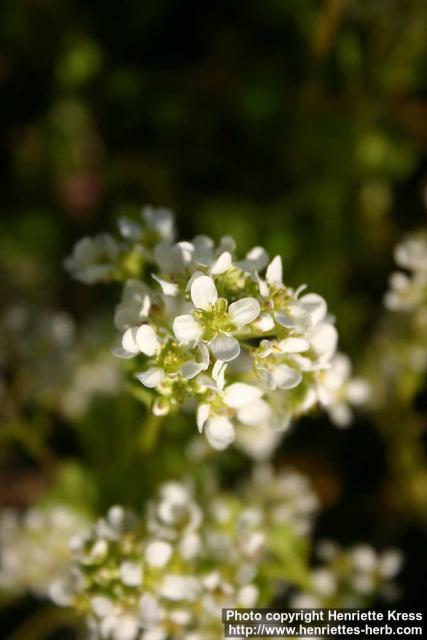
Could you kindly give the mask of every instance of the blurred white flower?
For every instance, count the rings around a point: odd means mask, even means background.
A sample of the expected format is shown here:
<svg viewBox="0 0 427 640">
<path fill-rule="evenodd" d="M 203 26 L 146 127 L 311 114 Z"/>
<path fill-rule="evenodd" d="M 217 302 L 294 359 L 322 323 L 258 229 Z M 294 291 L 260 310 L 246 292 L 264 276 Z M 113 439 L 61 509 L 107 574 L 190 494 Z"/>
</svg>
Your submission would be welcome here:
<svg viewBox="0 0 427 640">
<path fill-rule="evenodd" d="M 360 406 L 367 402 L 370 392 L 370 388 L 368 382 L 360 378 L 351 378 L 352 372 L 350 359 L 345 355 L 341 353 L 337 353 L 332 360 L 330 368 L 319 372 L 316 376 L 316 382 L 318 398 L 320 403 L 326 410 L 330 418 L 337 426 L 344 427 L 348 426 L 352 420 L 352 406 Z"/>
<path fill-rule="evenodd" d="M 109 277 L 114 273 L 120 253 L 120 246 L 110 234 L 103 233 L 92 238 L 86 237 L 81 239 L 75 246 L 71 255 L 64 262 L 65 266 L 75 278 L 85 284 L 89 285 L 104 281 L 108 281 Z"/>
<path fill-rule="evenodd" d="M 55 593 L 63 602 L 67 597 L 66 591 L 59 586 L 68 569 L 71 558 L 68 541 L 87 527 L 86 517 L 68 507 L 60 505 L 53 505 L 45 508 L 33 507 L 21 516 L 15 511 L 6 509 L 0 512 L 0 591 L 20 595 L 28 591 L 41 596 Z"/>
</svg>

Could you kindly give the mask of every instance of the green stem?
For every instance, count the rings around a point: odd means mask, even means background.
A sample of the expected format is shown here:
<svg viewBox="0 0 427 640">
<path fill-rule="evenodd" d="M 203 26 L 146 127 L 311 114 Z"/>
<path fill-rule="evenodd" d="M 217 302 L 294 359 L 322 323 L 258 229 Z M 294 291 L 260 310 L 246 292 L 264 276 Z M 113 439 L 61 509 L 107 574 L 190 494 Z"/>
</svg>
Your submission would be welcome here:
<svg viewBox="0 0 427 640">
<path fill-rule="evenodd" d="M 140 441 L 141 451 L 146 455 L 152 452 L 157 444 L 158 438 L 160 434 L 160 428 L 163 421 L 163 417 L 156 416 L 152 414 L 149 414 L 143 426 Z"/>
</svg>

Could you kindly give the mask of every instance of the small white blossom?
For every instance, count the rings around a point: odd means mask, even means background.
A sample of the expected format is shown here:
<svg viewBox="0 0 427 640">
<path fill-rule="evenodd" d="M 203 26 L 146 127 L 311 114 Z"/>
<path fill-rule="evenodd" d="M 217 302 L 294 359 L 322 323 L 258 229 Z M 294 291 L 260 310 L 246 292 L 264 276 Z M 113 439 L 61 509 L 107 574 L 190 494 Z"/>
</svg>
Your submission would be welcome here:
<svg viewBox="0 0 427 640">
<path fill-rule="evenodd" d="M 108 234 L 104 233 L 91 238 L 87 237 L 83 238 L 76 244 L 70 257 L 65 260 L 65 266 L 77 280 L 89 285 L 108 280 L 115 270 L 120 253 L 120 245 Z"/>
<path fill-rule="evenodd" d="M 87 527 L 86 517 L 67 507 L 53 505 L 44 509 L 35 507 L 28 510 L 22 517 L 12 510 L 4 510 L 0 512 L 0 591 L 20 594 L 29 591 L 37 595 L 49 595 L 62 604 L 67 604 L 69 594 L 62 584 L 62 579 L 67 572 L 71 556 L 69 549 L 69 540 Z"/>
<path fill-rule="evenodd" d="M 398 271 L 391 274 L 389 282 L 389 290 L 386 294 L 384 300 L 385 306 L 393 311 L 417 311 L 421 306 L 425 306 L 427 301 L 427 236 L 425 232 L 420 232 L 409 237 L 397 246 L 394 253 L 397 264 L 407 272 Z"/>
<path fill-rule="evenodd" d="M 348 426 L 352 419 L 352 415 L 351 406 L 359 406 L 365 403 L 369 396 L 370 391 L 368 383 L 365 380 L 351 377 L 351 363 L 349 358 L 345 354 L 337 353 L 332 360 L 330 368 L 319 372 L 316 377 L 318 398 L 321 405 L 325 408 L 331 419 L 337 426 L 344 427 Z"/>
<path fill-rule="evenodd" d="M 193 280 L 191 287 L 191 298 L 194 306 L 195 312 L 175 318 L 173 325 L 175 335 L 180 342 L 187 343 L 193 341 L 203 340 L 207 342 L 210 349 L 218 360 L 225 362 L 235 359 L 240 353 L 239 341 L 231 334 L 252 322 L 259 316 L 260 306 L 257 300 L 249 297 L 240 299 L 227 307 L 227 302 L 224 298 L 219 299 L 217 290 L 213 278 L 202 275 Z"/>
<path fill-rule="evenodd" d="M 135 221 L 125 217 L 121 217 L 118 221 L 119 230 L 123 238 L 135 242 L 139 242 L 150 245 L 154 236 L 154 242 L 158 242 L 162 240 L 172 241 L 175 235 L 174 218 L 173 213 L 169 210 L 165 208 L 160 208 L 156 209 L 150 206 L 145 206 L 141 212 L 141 223 Z"/>
</svg>

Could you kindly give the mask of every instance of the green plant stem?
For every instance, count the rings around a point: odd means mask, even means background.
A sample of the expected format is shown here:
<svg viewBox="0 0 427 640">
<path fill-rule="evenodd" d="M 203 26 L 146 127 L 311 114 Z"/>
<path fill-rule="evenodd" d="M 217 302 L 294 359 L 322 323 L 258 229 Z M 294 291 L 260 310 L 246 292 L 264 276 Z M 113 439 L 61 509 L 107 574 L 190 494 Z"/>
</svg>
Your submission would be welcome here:
<svg viewBox="0 0 427 640">
<path fill-rule="evenodd" d="M 163 417 L 156 416 L 150 413 L 143 425 L 141 437 L 140 441 L 141 451 L 146 455 L 153 451 L 157 443 L 160 432 L 161 425 L 163 421 Z"/>
</svg>

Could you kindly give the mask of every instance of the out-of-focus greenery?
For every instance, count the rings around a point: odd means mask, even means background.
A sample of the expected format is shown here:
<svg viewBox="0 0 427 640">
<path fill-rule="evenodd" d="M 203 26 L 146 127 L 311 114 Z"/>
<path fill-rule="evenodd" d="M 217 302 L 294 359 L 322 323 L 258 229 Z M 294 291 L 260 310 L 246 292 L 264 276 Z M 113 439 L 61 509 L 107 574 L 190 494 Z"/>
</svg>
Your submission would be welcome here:
<svg viewBox="0 0 427 640">
<path fill-rule="evenodd" d="M 427 7 L 425 0 L 251 0 L 241 3 L 223 0 L 207 5 L 168 0 L 112 3 L 71 0 L 3 0 L 0 6 L 1 164 L 0 272 L 1 315 L 24 303 L 33 319 L 47 307 L 69 313 L 76 320 L 79 349 L 90 357 L 92 347 L 82 334 L 90 321 L 104 327 L 94 331 L 107 352 L 114 293 L 73 284 L 62 269 L 62 260 L 78 237 L 112 226 L 117 215 L 134 213 L 145 203 L 174 208 L 183 238 L 200 233 L 234 236 L 243 251 L 257 243 L 283 256 L 287 281 L 294 285 L 304 282 L 327 299 L 332 313 L 337 316 L 341 345 L 357 363 L 364 358 L 382 315 L 382 296 L 392 264 L 392 248 L 405 231 L 426 223 L 427 163 Z M 8 422 L 1 430 L 1 503 L 24 505 L 48 487 L 70 500 L 83 493 L 96 512 L 126 495 L 130 503 L 139 503 L 156 483 L 163 464 L 177 474 L 184 463 L 178 452 L 189 425 L 176 423 L 163 459 L 141 470 L 136 442 L 147 448 L 139 433 L 140 405 L 131 398 L 99 398 L 72 427 L 57 406 L 58 397 L 44 389 L 29 398 L 25 382 L 37 364 L 57 362 L 55 344 L 22 353 L 7 340 L 6 392 L 13 387 L 17 402 L 8 402 Z M 323 420 L 307 420 L 285 441 L 280 457 L 297 463 L 311 474 L 329 510 L 318 528 L 344 537 L 369 531 L 377 541 L 391 537 L 409 553 L 405 584 L 406 602 L 416 601 L 419 557 L 426 559 L 424 530 L 410 509 L 406 521 L 397 519 L 391 470 L 386 466 L 383 441 L 388 434 L 366 417 L 345 433 L 336 432 Z M 415 415 L 418 435 L 414 443 L 421 456 L 425 431 L 425 394 L 420 383 Z M 223 472 L 230 482 L 241 459 L 224 455 Z M 22 346 L 34 335 L 34 324 L 31 320 L 19 340 Z M 118 440 L 126 457 L 114 458 Z M 60 462 L 60 481 L 50 487 Z M 59 365 L 66 377 L 68 356 Z"/>
</svg>

